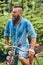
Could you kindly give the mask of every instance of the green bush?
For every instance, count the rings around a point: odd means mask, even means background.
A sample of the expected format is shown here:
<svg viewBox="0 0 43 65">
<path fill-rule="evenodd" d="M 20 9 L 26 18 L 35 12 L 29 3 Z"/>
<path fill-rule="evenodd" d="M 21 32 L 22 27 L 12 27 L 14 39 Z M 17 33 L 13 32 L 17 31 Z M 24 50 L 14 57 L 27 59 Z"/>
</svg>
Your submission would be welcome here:
<svg viewBox="0 0 43 65">
<path fill-rule="evenodd" d="M 37 34 L 37 43 L 43 43 L 43 3 L 40 1 L 40 4 L 39 3 L 37 3 L 37 1 L 35 1 L 35 5 L 34 5 L 35 9 L 33 10 L 33 5 L 32 5 L 32 2 L 33 0 L 31 1 L 29 0 L 26 1 L 25 0 L 23 1 L 23 7 L 24 9 L 23 9 L 23 17 L 27 18 L 28 20 L 30 20 L 32 23 L 35 29 L 36 32 Z M 4 37 L 3 35 L 4 35 L 5 24 L 6 25 L 7 21 L 11 17 L 11 14 L 10 13 L 8 13 L 8 10 L 7 13 L 6 12 L 4 12 L 4 16 L 0 17 L 0 46 L 1 46 L 0 49 L 3 52 L 4 55 L 6 52 L 5 53 L 3 47 L 5 45 L 5 42 L 3 38 Z M 21 5 L 21 1 L 20 0 L 16 2 L 16 1 L 14 1 L 12 3 L 14 5 L 14 4 L 20 4 Z M 8 7 L 5 7 L 6 10 Z M 3 4 L 1 4 L 2 6 Z M 6 5 L 5 3 L 4 5 Z M 28 4 L 28 3 L 30 3 Z M 37 4 L 38 4 L 38 5 Z M 41 4 L 41 5 L 40 4 Z M 40 5 L 40 6 L 39 5 Z M 38 6 L 39 6 L 39 7 Z"/>
</svg>

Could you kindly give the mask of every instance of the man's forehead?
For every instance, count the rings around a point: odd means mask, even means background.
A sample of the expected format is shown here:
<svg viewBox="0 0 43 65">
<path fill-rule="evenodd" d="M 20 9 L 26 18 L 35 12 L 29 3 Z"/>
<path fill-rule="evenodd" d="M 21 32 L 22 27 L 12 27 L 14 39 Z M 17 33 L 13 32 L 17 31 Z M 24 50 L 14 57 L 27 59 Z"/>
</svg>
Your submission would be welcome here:
<svg viewBox="0 0 43 65">
<path fill-rule="evenodd" d="M 13 8 L 13 11 L 18 11 L 22 10 L 22 8 Z"/>
</svg>

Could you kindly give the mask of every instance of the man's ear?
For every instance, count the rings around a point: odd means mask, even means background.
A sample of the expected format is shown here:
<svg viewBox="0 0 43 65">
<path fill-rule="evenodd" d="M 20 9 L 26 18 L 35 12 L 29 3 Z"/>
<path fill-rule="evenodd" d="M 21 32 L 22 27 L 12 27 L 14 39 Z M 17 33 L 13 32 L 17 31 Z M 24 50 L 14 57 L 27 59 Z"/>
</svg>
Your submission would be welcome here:
<svg viewBox="0 0 43 65">
<path fill-rule="evenodd" d="M 23 11 L 20 7 L 19 11 L 19 15 L 22 16 L 23 12 Z"/>
</svg>

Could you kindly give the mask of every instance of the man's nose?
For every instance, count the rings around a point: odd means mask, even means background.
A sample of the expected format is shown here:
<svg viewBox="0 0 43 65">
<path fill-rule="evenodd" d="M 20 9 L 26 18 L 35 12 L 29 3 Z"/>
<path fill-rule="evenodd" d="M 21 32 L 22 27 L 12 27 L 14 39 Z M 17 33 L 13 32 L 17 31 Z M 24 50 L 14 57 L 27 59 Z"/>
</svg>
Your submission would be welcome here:
<svg viewBox="0 0 43 65">
<path fill-rule="evenodd" d="M 10 14 L 15 15 L 13 12 Z"/>
</svg>

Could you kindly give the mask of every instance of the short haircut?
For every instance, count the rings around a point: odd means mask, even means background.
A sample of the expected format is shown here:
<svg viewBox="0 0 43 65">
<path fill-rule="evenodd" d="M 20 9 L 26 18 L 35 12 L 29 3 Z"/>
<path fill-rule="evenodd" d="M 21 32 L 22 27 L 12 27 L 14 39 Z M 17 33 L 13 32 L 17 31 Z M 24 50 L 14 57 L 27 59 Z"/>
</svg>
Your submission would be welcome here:
<svg viewBox="0 0 43 65">
<path fill-rule="evenodd" d="M 14 8 L 22 8 L 22 9 L 24 8 L 20 5 L 14 5 Z"/>
</svg>

